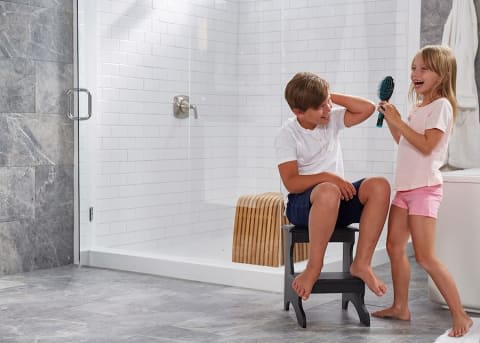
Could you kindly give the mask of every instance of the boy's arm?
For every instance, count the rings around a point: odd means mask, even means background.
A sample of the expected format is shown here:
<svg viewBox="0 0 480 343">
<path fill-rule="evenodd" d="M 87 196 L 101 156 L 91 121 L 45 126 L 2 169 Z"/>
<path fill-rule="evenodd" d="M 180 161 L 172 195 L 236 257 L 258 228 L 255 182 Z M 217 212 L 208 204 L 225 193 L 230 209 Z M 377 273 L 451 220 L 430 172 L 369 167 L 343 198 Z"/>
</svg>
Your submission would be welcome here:
<svg viewBox="0 0 480 343">
<path fill-rule="evenodd" d="M 364 98 L 336 93 L 330 93 L 332 102 L 337 104 L 346 108 L 346 111 L 344 117 L 344 123 L 346 127 L 350 127 L 358 124 L 362 122 L 372 115 L 375 109 L 375 105 L 370 101 Z"/>
<path fill-rule="evenodd" d="M 335 184 L 339 189 L 341 193 L 341 198 L 345 200 L 350 200 L 355 195 L 356 191 L 354 187 L 351 183 L 332 173 L 325 172 L 309 175 L 299 175 L 297 161 L 289 161 L 278 165 L 279 171 L 282 181 L 289 193 L 301 193 L 310 188 L 320 183 L 329 182 Z"/>
</svg>

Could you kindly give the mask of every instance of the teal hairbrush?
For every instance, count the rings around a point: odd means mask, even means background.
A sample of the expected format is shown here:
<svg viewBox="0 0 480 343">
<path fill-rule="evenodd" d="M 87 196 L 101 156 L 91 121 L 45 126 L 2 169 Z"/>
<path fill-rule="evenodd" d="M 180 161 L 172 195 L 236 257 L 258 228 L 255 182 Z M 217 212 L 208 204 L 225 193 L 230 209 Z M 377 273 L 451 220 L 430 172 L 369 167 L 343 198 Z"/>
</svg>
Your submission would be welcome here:
<svg viewBox="0 0 480 343">
<path fill-rule="evenodd" d="M 381 82 L 379 85 L 378 94 L 380 100 L 385 101 L 389 101 L 393 93 L 394 87 L 394 81 L 392 77 L 390 76 L 386 76 Z M 382 127 L 383 123 L 384 116 L 383 114 L 379 112 L 377 121 L 376 126 L 378 127 Z"/>
</svg>

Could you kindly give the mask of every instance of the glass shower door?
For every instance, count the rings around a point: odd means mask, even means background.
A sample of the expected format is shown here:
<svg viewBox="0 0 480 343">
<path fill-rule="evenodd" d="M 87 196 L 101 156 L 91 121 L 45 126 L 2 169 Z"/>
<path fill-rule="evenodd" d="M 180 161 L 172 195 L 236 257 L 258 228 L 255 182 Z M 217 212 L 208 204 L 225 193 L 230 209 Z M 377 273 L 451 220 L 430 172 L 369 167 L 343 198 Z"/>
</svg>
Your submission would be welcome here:
<svg viewBox="0 0 480 343">
<path fill-rule="evenodd" d="M 160 3 L 125 1 L 116 3 L 108 1 L 78 0 L 78 87 L 90 90 L 93 99 L 91 120 L 78 122 L 79 241 L 81 263 L 91 264 L 91 259 L 107 253 L 186 255 L 195 253 L 188 249 L 189 239 L 175 239 L 180 236 L 187 238 L 193 231 L 191 223 L 197 219 L 205 197 L 195 195 L 203 193 L 198 181 L 199 170 L 192 169 L 201 141 L 192 122 L 200 121 L 196 105 L 190 93 L 190 34 L 181 28 L 176 34 L 176 46 L 163 46 L 158 17 L 168 15 Z M 197 146 L 192 146 L 192 136 L 196 137 Z M 79 99 L 79 108 L 84 103 Z"/>
</svg>

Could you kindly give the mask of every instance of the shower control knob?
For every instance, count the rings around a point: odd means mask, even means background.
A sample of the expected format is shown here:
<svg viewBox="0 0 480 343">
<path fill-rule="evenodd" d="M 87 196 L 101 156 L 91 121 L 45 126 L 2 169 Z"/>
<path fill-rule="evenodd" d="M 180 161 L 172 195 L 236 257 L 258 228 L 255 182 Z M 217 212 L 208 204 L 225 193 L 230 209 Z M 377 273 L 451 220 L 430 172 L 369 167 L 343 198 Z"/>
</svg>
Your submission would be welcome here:
<svg viewBox="0 0 480 343">
<path fill-rule="evenodd" d="M 185 95 L 178 95 L 174 97 L 173 102 L 173 114 L 175 118 L 182 119 L 187 118 L 189 115 L 189 110 L 191 109 L 193 110 L 194 118 L 198 120 L 198 116 L 197 107 L 194 105 L 189 103 L 189 96 Z"/>
</svg>

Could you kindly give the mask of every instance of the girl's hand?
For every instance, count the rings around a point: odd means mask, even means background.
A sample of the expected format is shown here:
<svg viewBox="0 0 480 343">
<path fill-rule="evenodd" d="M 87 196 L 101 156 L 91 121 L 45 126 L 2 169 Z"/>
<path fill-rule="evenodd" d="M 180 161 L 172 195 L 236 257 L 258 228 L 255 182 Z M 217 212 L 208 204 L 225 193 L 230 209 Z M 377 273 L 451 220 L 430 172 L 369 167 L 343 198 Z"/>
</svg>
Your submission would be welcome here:
<svg viewBox="0 0 480 343">
<path fill-rule="evenodd" d="M 378 111 L 382 113 L 387 121 L 389 125 L 391 125 L 394 127 L 398 128 L 401 124 L 403 122 L 400 114 L 394 105 L 390 103 L 385 101 L 381 101 L 377 107 Z"/>
</svg>

